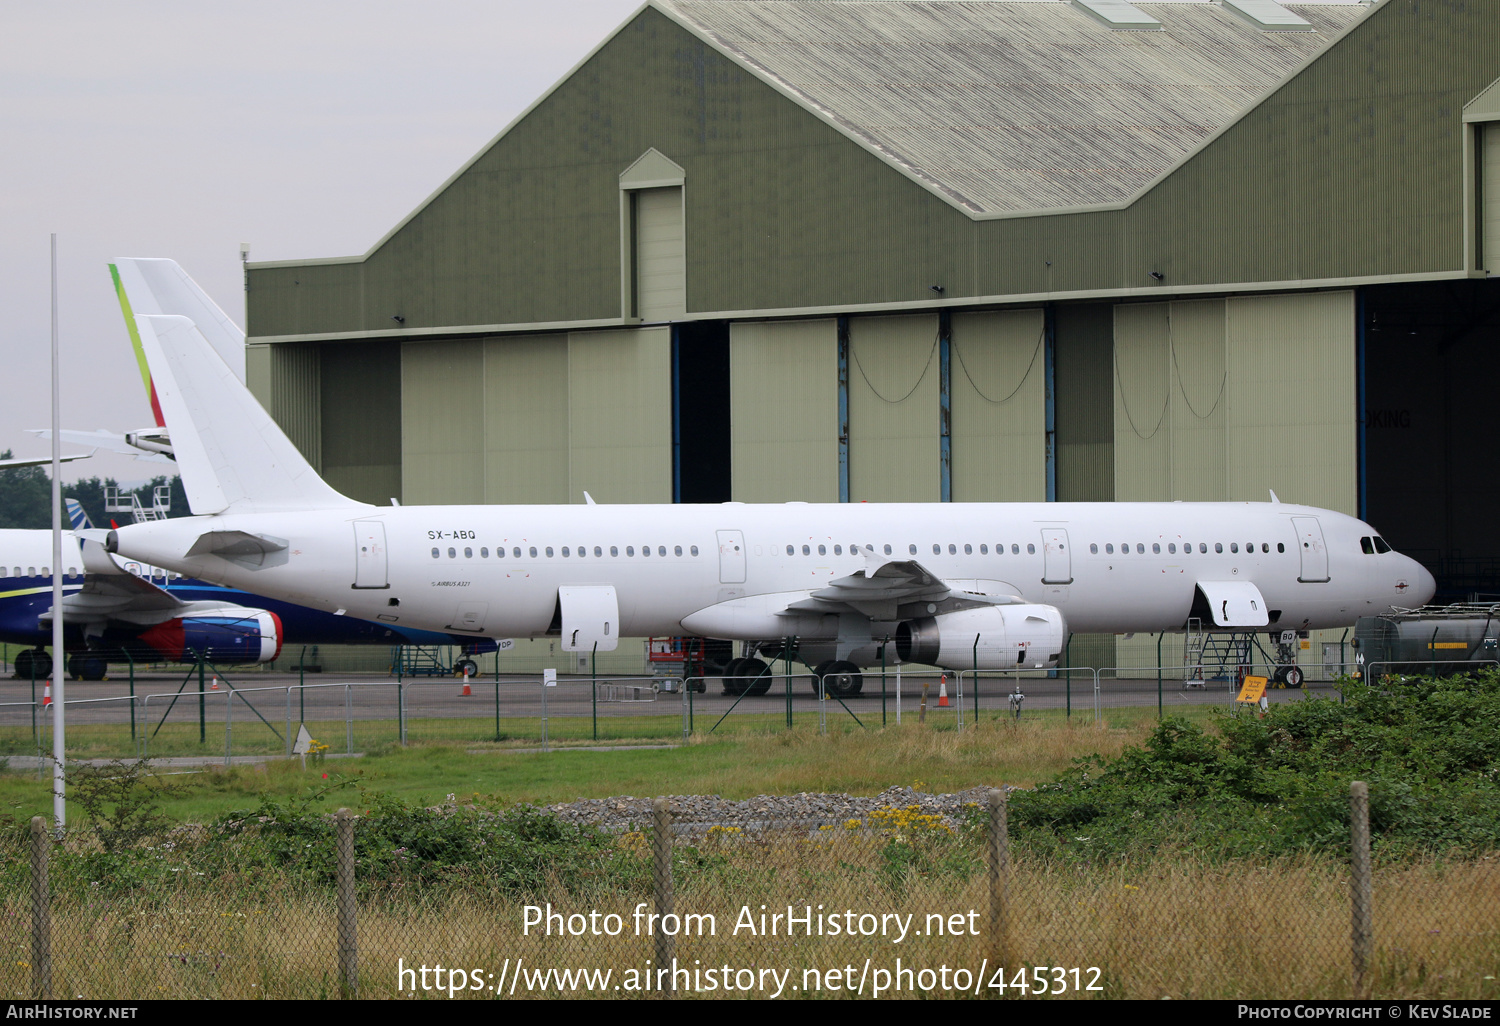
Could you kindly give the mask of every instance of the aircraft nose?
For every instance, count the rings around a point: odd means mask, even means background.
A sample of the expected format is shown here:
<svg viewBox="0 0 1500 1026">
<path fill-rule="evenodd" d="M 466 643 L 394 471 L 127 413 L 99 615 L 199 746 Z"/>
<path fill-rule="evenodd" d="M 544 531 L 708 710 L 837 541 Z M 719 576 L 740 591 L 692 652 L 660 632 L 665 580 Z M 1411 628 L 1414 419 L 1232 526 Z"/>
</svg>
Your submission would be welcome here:
<svg viewBox="0 0 1500 1026">
<path fill-rule="evenodd" d="M 1436 584 L 1434 576 L 1424 567 L 1412 560 L 1411 573 L 1406 579 L 1410 585 L 1407 595 L 1412 606 L 1419 606 L 1424 605 L 1431 601 L 1436 591 Z"/>
</svg>

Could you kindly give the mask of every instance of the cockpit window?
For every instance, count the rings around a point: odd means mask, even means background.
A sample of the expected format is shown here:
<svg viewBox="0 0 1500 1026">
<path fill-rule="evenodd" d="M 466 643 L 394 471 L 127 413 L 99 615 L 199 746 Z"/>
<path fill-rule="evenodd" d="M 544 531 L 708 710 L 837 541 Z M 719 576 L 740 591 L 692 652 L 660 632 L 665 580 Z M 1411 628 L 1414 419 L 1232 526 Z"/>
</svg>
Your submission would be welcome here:
<svg viewBox="0 0 1500 1026">
<path fill-rule="evenodd" d="M 1360 538 L 1361 551 L 1365 554 L 1374 554 L 1375 550 L 1373 541 L 1371 537 L 1366 536 Z"/>
<path fill-rule="evenodd" d="M 1385 553 L 1393 551 L 1391 546 L 1385 542 L 1382 537 L 1377 535 L 1373 539 L 1376 553 Z"/>
</svg>

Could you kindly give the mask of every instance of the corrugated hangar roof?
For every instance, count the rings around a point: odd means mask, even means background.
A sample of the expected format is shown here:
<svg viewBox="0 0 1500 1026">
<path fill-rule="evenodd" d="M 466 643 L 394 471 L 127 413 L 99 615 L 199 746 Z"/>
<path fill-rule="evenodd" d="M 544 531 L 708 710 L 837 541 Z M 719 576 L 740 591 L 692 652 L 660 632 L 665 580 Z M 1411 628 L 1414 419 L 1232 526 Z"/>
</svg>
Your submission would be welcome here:
<svg viewBox="0 0 1500 1026">
<path fill-rule="evenodd" d="M 974 216 L 1002 216 L 1127 202 L 1305 64 L 1368 12 L 1368 6 L 1349 2 L 1289 3 L 1284 7 L 1312 26 L 1312 31 L 1265 31 L 1238 11 L 1207 0 L 1135 3 L 1160 28 L 1113 27 L 1083 3 L 1055 0 L 652 0 L 662 11 Z"/>
</svg>

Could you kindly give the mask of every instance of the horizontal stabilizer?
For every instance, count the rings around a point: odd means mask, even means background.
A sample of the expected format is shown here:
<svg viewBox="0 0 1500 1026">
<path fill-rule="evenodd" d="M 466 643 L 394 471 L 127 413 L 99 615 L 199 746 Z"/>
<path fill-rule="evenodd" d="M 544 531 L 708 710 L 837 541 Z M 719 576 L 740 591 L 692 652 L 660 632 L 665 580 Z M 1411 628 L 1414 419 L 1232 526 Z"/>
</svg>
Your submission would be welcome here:
<svg viewBox="0 0 1500 1026">
<path fill-rule="evenodd" d="M 288 556 L 287 551 L 289 542 L 282 539 L 235 530 L 206 532 L 198 538 L 184 555 L 188 557 L 214 555 L 252 570 L 256 570 L 286 564 Z"/>
</svg>

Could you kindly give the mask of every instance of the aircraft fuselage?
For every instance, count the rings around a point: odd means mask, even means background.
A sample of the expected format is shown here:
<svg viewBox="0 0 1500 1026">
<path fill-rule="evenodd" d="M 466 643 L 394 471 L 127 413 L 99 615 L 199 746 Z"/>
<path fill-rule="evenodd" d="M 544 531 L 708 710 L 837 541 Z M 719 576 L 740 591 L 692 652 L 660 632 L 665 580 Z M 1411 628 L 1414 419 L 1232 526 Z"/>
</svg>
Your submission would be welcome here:
<svg viewBox="0 0 1500 1026">
<path fill-rule="evenodd" d="M 134 525 L 116 532 L 116 551 L 200 577 L 306 605 L 393 624 L 492 637 L 541 636 L 556 629 L 560 587 L 610 586 L 618 598 L 619 635 L 699 634 L 748 640 L 819 635 L 817 614 L 789 617 L 783 610 L 798 598 L 884 561 L 911 561 L 958 592 L 1013 596 L 1060 610 L 1071 632 L 1125 633 L 1182 629 L 1193 610 L 1201 582 L 1251 582 L 1265 600 L 1269 628 L 1308 629 L 1349 626 L 1361 615 L 1422 603 L 1432 594 L 1433 579 L 1418 563 L 1396 552 L 1365 552 L 1375 529 L 1345 514 L 1282 503 L 1175 503 L 640 505 L 365 507 L 280 513 L 235 513 Z M 184 555 L 206 531 L 243 532 L 286 544 L 276 558 Z M 840 629 L 825 616 L 823 631 Z"/>
</svg>

